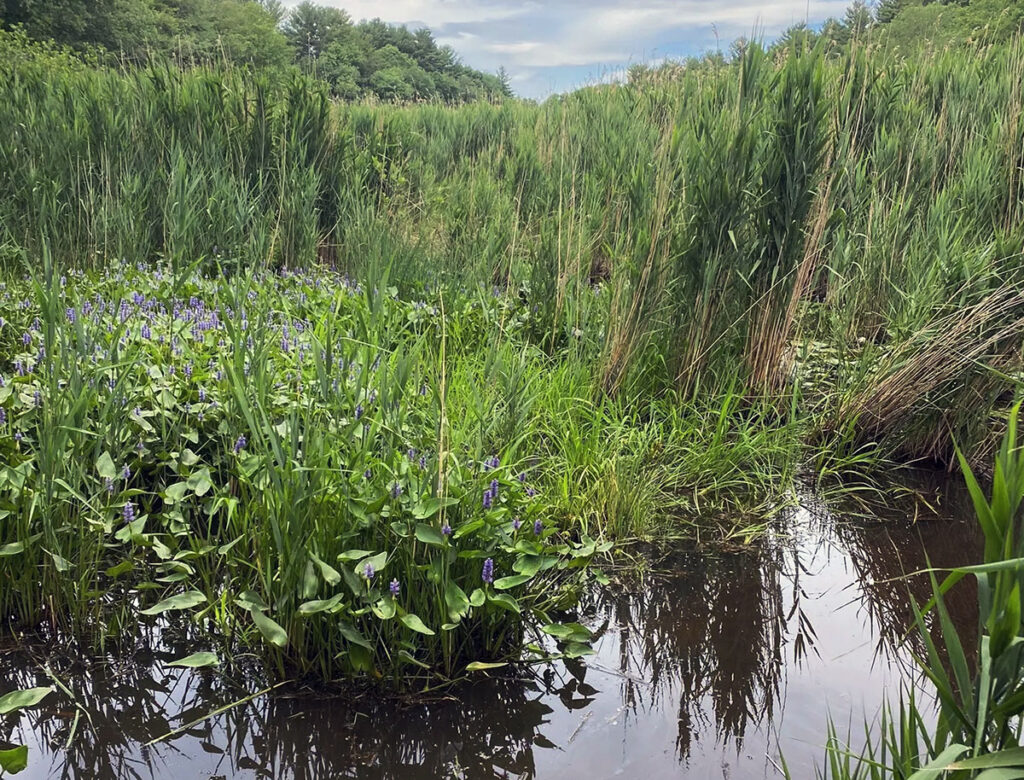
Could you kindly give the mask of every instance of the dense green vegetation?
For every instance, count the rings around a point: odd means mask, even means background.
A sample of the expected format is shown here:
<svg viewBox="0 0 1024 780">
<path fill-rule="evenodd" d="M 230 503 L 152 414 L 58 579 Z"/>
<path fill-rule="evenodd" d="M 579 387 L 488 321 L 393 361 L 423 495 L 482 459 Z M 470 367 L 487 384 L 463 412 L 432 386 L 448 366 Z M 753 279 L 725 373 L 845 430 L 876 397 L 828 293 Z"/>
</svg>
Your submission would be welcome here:
<svg viewBox="0 0 1024 780">
<path fill-rule="evenodd" d="M 485 74 L 462 65 L 451 48 L 438 46 L 428 28 L 410 31 L 404 27 L 387 25 L 378 19 L 354 23 L 343 10 L 306 1 L 289 10 L 275 0 L 157 0 L 3 0 L 0 4 L 0 28 L 18 29 L 33 40 L 66 46 L 97 61 L 140 64 L 165 61 L 180 65 L 216 62 L 278 70 L 295 65 L 326 82 L 334 96 L 346 99 L 374 98 L 384 101 L 434 100 L 456 102 L 507 97 L 512 93 L 503 74 Z"/>
<path fill-rule="evenodd" d="M 971 681 L 961 668 L 944 701 L 945 743 L 1002 751 L 1016 704 L 1019 586 L 998 561 L 1020 556 L 1011 528 L 1022 493 L 1010 408 L 1018 395 L 1024 327 L 1022 41 L 904 53 L 793 34 L 775 47 L 737 46 L 736 57 L 631 73 L 631 83 L 581 91 L 537 105 L 514 101 L 402 106 L 332 101 L 332 95 L 465 99 L 437 76 L 459 67 L 424 35 L 349 20 L 303 5 L 277 30 L 271 11 L 244 8 L 286 46 L 299 67 L 241 68 L 235 55 L 210 64 L 197 37 L 191 67 L 140 55 L 128 67 L 29 42 L 24 31 L 0 33 L 0 574 L 0 619 L 7 631 L 29 628 L 103 647 L 126 640 L 140 620 L 189 614 L 201 643 L 219 657 L 250 647 L 275 677 L 454 677 L 488 664 L 586 653 L 589 632 L 572 618 L 576 595 L 603 576 L 590 565 L 615 542 L 683 534 L 750 541 L 799 479 L 901 460 L 988 465 L 1009 426 L 995 476 L 997 500 L 976 504 L 991 542 L 986 566 L 994 601 L 984 605 L 991 675 Z M 977 682 L 1004 719 L 991 730 L 971 718 L 964 691 Z M 939 650 L 926 667 L 942 686 Z M 116 36 L 113 14 L 95 28 Z"/>
</svg>

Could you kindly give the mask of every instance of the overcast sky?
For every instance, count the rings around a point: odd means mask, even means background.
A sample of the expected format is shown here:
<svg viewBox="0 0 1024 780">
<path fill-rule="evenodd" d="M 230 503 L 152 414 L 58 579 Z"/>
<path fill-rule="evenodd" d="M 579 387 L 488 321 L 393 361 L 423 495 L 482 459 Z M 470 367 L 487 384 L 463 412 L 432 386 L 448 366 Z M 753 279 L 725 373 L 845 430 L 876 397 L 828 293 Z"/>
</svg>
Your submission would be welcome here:
<svg viewBox="0 0 1024 780">
<path fill-rule="evenodd" d="M 322 3 L 346 9 L 354 20 L 377 17 L 414 28 L 427 25 L 441 44 L 451 45 L 467 65 L 492 73 L 503 65 L 511 76 L 513 89 L 522 96 L 537 98 L 615 76 L 630 64 L 698 54 L 720 45 L 724 51 L 738 35 L 771 37 L 792 24 L 803 21 L 815 24 L 830 16 L 841 16 L 850 0 L 623 0 L 546 0 L 318 0 Z"/>
</svg>

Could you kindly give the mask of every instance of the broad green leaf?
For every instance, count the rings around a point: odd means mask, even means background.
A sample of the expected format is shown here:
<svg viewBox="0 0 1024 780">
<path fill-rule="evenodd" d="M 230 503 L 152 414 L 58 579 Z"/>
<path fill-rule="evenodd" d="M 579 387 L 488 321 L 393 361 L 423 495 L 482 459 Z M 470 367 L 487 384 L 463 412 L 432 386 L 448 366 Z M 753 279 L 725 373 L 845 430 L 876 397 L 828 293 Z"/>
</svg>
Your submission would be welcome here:
<svg viewBox="0 0 1024 780">
<path fill-rule="evenodd" d="M 354 549 L 343 552 L 338 555 L 338 561 L 344 561 L 360 560 L 372 554 L 371 551 Z"/>
<path fill-rule="evenodd" d="M 7 557 L 16 555 L 22 553 L 25 547 L 24 542 L 19 541 L 0 546 L 0 557 Z"/>
<path fill-rule="evenodd" d="M 53 561 L 54 565 L 58 572 L 66 572 L 70 570 L 71 566 L 69 561 L 58 554 L 50 551 L 46 551 Z"/>
<path fill-rule="evenodd" d="M 201 497 L 207 493 L 213 486 L 210 474 L 209 468 L 204 467 L 189 477 L 187 481 L 187 486 L 197 497 Z"/>
<path fill-rule="evenodd" d="M 0 715 L 5 715 L 20 709 L 34 706 L 40 702 L 46 696 L 56 690 L 51 686 L 46 687 L 39 687 L 14 691 L 0 697 Z"/>
<path fill-rule="evenodd" d="M 319 558 L 316 554 L 310 553 L 310 556 L 319 568 L 321 576 L 327 584 L 334 586 L 340 583 L 341 579 L 339 572 Z"/>
<path fill-rule="evenodd" d="M 462 525 L 455 529 L 453 536 L 455 539 L 459 539 L 484 527 L 485 523 L 483 520 L 478 519 Z"/>
<path fill-rule="evenodd" d="M 96 462 L 96 468 L 99 476 L 105 479 L 116 479 L 118 475 L 116 467 L 109 453 L 105 451 L 99 457 Z"/>
<path fill-rule="evenodd" d="M 444 542 L 444 538 L 438 529 L 432 527 L 422 523 L 417 523 L 415 530 L 415 536 L 419 541 L 429 545 L 439 546 L 443 546 Z"/>
<path fill-rule="evenodd" d="M 162 496 L 165 502 L 173 504 L 182 501 L 188 486 L 187 482 L 182 481 L 169 486 L 165 489 Z"/>
<path fill-rule="evenodd" d="M 251 617 L 265 639 L 278 648 L 283 648 L 287 646 L 288 639 L 286 631 L 279 624 L 269 617 L 263 614 L 259 609 L 253 608 L 250 612 Z"/>
<path fill-rule="evenodd" d="M 349 624 L 342 621 L 339 625 L 339 631 L 346 640 L 351 643 L 362 647 L 368 650 L 372 650 L 372 646 L 359 631 Z"/>
<path fill-rule="evenodd" d="M 215 666 L 220 664 L 218 657 L 212 652 L 203 651 L 194 653 L 182 658 L 168 663 L 167 666 L 189 668 L 201 668 L 211 666 Z"/>
<path fill-rule="evenodd" d="M 571 642 L 566 645 L 563 653 L 566 657 L 571 659 L 593 654 L 596 652 L 587 644 L 576 642 Z"/>
<path fill-rule="evenodd" d="M 401 622 L 407 627 L 416 632 L 427 635 L 433 635 L 436 633 L 426 626 L 418 616 L 410 613 L 400 617 Z"/>
<path fill-rule="evenodd" d="M 382 620 L 389 620 L 395 616 L 397 609 L 395 600 L 389 596 L 378 601 L 372 606 L 372 610 L 375 615 Z"/>
<path fill-rule="evenodd" d="M 584 641 L 589 641 L 591 637 L 591 632 L 585 627 L 578 623 L 567 623 L 563 624 L 549 624 L 541 627 L 541 631 L 559 639 L 579 642 Z"/>
<path fill-rule="evenodd" d="M 191 590 L 165 599 L 161 601 L 149 608 L 141 611 L 141 614 L 148 615 L 157 615 L 168 611 L 189 609 L 206 602 L 207 598 L 204 594 L 196 590 Z"/>
<path fill-rule="evenodd" d="M 441 499 L 434 497 L 423 499 L 413 510 L 414 519 L 428 519 L 438 513 L 442 507 L 451 506 L 457 504 L 459 500 L 452 498 Z"/>
<path fill-rule="evenodd" d="M 105 570 L 105 575 L 111 578 L 116 578 L 126 573 L 130 572 L 133 568 L 133 562 L 130 560 L 126 560 Z"/>
<path fill-rule="evenodd" d="M 487 596 L 481 588 L 477 588 L 469 595 L 470 606 L 477 608 L 483 605 Z"/>
<path fill-rule="evenodd" d="M 13 775 L 21 772 L 27 767 L 28 759 L 28 749 L 27 745 L 20 745 L 13 748 L 4 750 L 0 750 L 0 770 Z"/>
<path fill-rule="evenodd" d="M 260 595 L 250 590 L 246 590 L 239 594 L 235 601 L 237 605 L 246 610 L 256 609 L 265 610 L 269 607 Z"/>
<path fill-rule="evenodd" d="M 507 666 L 507 662 L 483 662 L 477 661 L 469 664 L 465 667 L 466 671 L 479 671 L 499 668 Z"/>
<path fill-rule="evenodd" d="M 507 610 L 518 614 L 521 612 L 521 608 L 517 601 L 508 594 L 502 593 L 488 595 L 488 602 L 496 604 Z"/>
<path fill-rule="evenodd" d="M 532 579 L 534 575 L 528 574 L 521 574 L 519 575 L 511 576 L 500 578 L 494 582 L 494 588 L 498 590 L 506 590 L 522 584 Z"/>
<path fill-rule="evenodd" d="M 450 618 L 454 621 L 456 618 L 463 617 L 467 614 L 470 606 L 469 599 L 463 590 L 453 581 L 449 579 L 445 585 L 445 598 Z"/>
<path fill-rule="evenodd" d="M 307 601 L 299 606 L 298 611 L 300 615 L 306 616 L 332 610 L 332 609 L 339 604 L 342 598 L 341 594 L 337 594 L 328 599 Z"/>
</svg>

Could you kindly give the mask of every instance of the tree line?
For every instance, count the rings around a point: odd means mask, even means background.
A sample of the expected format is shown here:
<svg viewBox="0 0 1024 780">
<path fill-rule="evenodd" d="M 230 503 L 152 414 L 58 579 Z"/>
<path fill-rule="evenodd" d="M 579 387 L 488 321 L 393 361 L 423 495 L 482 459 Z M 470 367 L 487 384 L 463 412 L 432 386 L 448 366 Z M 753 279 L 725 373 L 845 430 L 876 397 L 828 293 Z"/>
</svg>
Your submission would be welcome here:
<svg viewBox="0 0 1024 780">
<path fill-rule="evenodd" d="M 98 58 L 131 65 L 169 58 L 182 64 L 217 61 L 267 68 L 297 66 L 325 81 L 336 97 L 352 100 L 373 97 L 385 101 L 414 101 L 437 100 L 455 103 L 481 99 L 495 100 L 512 94 L 505 73 L 487 74 L 463 65 L 452 47 L 439 45 L 428 28 L 413 31 L 377 19 L 355 22 L 345 11 L 306 1 L 287 11 L 279 0 L 0 0 L 0 27 L 21 28 L 31 39 L 52 41 Z"/>
</svg>

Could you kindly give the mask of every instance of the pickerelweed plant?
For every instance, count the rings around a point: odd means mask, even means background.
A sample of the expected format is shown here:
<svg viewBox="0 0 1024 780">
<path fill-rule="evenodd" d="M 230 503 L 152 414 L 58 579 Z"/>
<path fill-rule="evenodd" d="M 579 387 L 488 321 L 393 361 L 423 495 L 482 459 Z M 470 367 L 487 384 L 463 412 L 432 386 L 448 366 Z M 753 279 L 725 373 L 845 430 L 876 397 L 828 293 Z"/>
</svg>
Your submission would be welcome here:
<svg viewBox="0 0 1024 780">
<path fill-rule="evenodd" d="M 353 673 L 401 677 L 423 670 L 450 678 L 472 663 L 503 663 L 531 643 L 524 631 L 548 632 L 570 656 L 588 652 L 586 628 L 555 623 L 590 576 L 589 562 L 611 546 L 562 527 L 535 482 L 536 468 L 521 439 L 496 440 L 478 420 L 447 416 L 448 405 L 478 394 L 469 384 L 451 386 L 445 319 L 435 305 L 397 300 L 394 289 L 367 290 L 331 272 L 218 277 L 125 265 L 97 277 L 47 272 L 4 289 L 0 343 L 10 359 L 0 369 L 0 613 L 8 624 L 40 625 L 103 644 L 127 634 L 142 616 L 187 614 L 228 650 L 234 642 L 257 647 L 276 672 L 330 678 Z M 479 413 L 501 417 L 500 408 Z"/>
</svg>

